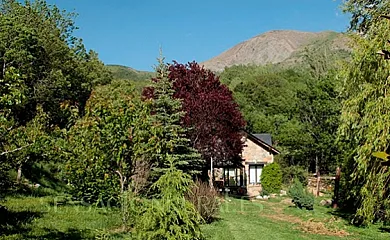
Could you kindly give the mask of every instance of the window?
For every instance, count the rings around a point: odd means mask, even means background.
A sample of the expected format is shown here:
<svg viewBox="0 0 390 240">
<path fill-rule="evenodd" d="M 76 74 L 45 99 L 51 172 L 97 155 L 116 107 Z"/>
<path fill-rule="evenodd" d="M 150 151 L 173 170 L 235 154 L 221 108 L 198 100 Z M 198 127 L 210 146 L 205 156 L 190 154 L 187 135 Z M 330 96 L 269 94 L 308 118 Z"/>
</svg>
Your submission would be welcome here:
<svg viewBox="0 0 390 240">
<path fill-rule="evenodd" d="M 228 186 L 241 186 L 243 181 L 243 178 L 241 169 L 229 168 L 225 168 L 224 171 L 225 185 Z"/>
<path fill-rule="evenodd" d="M 264 165 L 250 165 L 249 168 L 249 176 L 250 184 L 260 184 L 261 180 L 261 176 L 262 170 Z"/>
</svg>

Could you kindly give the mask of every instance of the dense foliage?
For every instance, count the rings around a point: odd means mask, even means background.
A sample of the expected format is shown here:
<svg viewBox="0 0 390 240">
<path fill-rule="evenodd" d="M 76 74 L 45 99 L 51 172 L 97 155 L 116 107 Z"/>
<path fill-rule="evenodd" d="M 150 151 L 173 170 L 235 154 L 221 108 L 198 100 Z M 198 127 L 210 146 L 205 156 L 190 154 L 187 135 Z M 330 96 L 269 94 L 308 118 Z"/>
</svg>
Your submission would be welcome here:
<svg viewBox="0 0 390 240">
<path fill-rule="evenodd" d="M 178 160 L 175 164 L 176 167 L 190 174 L 199 174 L 202 168 L 204 161 L 196 150 L 191 146 L 190 141 L 187 137 L 187 129 L 181 125 L 182 119 L 186 113 L 182 107 L 182 101 L 174 97 L 175 91 L 173 83 L 168 77 L 170 72 L 167 65 L 161 58 L 159 64 L 156 70 L 156 78 L 152 79 L 153 98 L 145 101 L 151 101 L 154 125 L 160 128 L 156 135 L 157 152 L 153 161 L 153 174 L 160 175 L 162 170 L 166 168 L 168 163 L 165 158 L 167 154 L 174 156 Z"/>
<path fill-rule="evenodd" d="M 248 130 L 255 133 L 268 133 L 272 134 L 274 145 L 283 152 L 279 157 L 279 163 L 285 167 L 297 165 L 314 172 L 318 168 L 323 172 L 330 172 L 334 170 L 337 164 L 337 149 L 335 143 L 340 105 L 338 94 L 339 81 L 331 71 L 334 67 L 329 63 L 323 60 L 324 49 L 308 50 L 307 54 L 306 68 L 285 68 L 274 66 L 236 66 L 225 69 L 221 74 L 221 81 L 229 86 L 233 93 L 248 124 Z"/>
<path fill-rule="evenodd" d="M 151 104 L 153 113 L 152 120 L 158 129 L 157 135 L 156 152 L 152 164 L 152 180 L 156 180 L 151 187 L 151 191 L 156 193 L 153 199 L 144 201 L 137 219 L 134 225 L 134 235 L 139 239 L 204 239 L 200 230 L 201 216 L 191 202 L 185 199 L 185 193 L 189 191 L 190 186 L 193 182 L 190 175 L 182 171 L 184 170 L 195 175 L 199 167 L 203 163 L 198 153 L 194 149 L 189 146 L 191 141 L 185 137 L 186 129 L 180 126 L 180 120 L 185 114 L 182 110 L 181 101 L 173 97 L 174 91 L 173 84 L 168 78 L 168 68 L 161 57 L 156 68 L 156 77 L 153 81 L 152 87 L 154 91 L 152 99 L 148 100 Z M 132 210 L 139 212 L 139 209 Z"/>
<path fill-rule="evenodd" d="M 343 10 L 351 15 L 350 26 L 350 30 L 365 34 L 367 33 L 373 24 L 380 20 L 380 15 L 387 14 L 390 5 L 389 1 L 385 0 L 386 1 L 380 0 L 345 0 L 344 3 Z"/>
<path fill-rule="evenodd" d="M 292 198 L 292 202 L 296 205 L 295 206 L 301 209 L 313 210 L 314 206 L 314 196 L 307 191 L 308 190 L 304 188 L 302 184 L 298 179 L 294 179 L 293 185 L 289 188 L 288 195 Z"/>
<path fill-rule="evenodd" d="M 204 238 L 200 229 L 200 224 L 203 220 L 192 203 L 188 201 L 184 198 L 184 194 L 187 192 L 192 181 L 190 176 L 177 169 L 174 165 L 176 160 L 167 154 L 168 160 L 172 165 L 159 179 L 153 186 L 160 193 L 158 198 L 147 201 L 144 202 L 143 206 L 135 225 L 134 234 L 138 239 L 181 239 L 185 240 L 200 239 Z"/>
<path fill-rule="evenodd" d="M 80 39 L 75 38 L 72 34 L 75 28 L 73 20 L 74 15 L 61 11 L 54 6 L 50 6 L 44 1 L 27 2 L 23 4 L 18 1 L 8 0 L 2 0 L 0 4 L 0 87 L 1 94 L 0 105 L 0 139 L 1 185 L 6 183 L 6 176 L 10 169 L 18 169 L 18 181 L 20 180 L 23 166 L 42 160 L 50 160 L 51 134 L 59 127 L 69 127 L 72 123 L 72 109 L 76 107 L 83 115 L 85 104 L 94 86 L 111 82 L 111 77 L 97 57 L 96 53 L 86 51 Z"/>
<path fill-rule="evenodd" d="M 187 135 L 191 141 L 191 145 L 200 152 L 209 165 L 212 157 L 215 163 L 220 163 L 230 161 L 234 164 L 238 164 L 242 161 L 239 156 L 242 151 L 243 145 L 241 139 L 240 130 L 246 125 L 229 89 L 224 85 L 220 83 L 219 78 L 210 71 L 205 69 L 194 62 L 185 65 L 174 62 L 169 68 L 169 79 L 173 83 L 174 93 L 174 97 L 182 100 L 183 111 L 186 113 L 182 119 L 183 126 L 189 129 Z M 153 97 L 153 88 L 147 88 L 144 92 L 145 97 Z"/>
<path fill-rule="evenodd" d="M 144 159 L 148 166 L 148 156 L 156 143 L 152 137 L 152 128 L 149 107 L 136 99 L 132 93 L 135 89 L 125 82 L 116 81 L 109 85 L 100 87 L 93 91 L 87 103 L 85 116 L 79 120 L 75 124 L 66 134 L 66 141 L 63 148 L 58 150 L 62 152 L 63 159 L 67 159 L 65 166 L 65 177 L 70 185 L 74 196 L 87 202 L 96 202 L 101 200 L 106 204 L 110 199 L 114 204 L 122 191 L 127 190 L 130 186 L 132 178 L 135 174 L 136 170 L 141 171 L 146 169 L 137 169 L 138 162 Z"/>
<path fill-rule="evenodd" d="M 155 76 L 155 73 L 151 72 L 142 71 L 138 71 L 134 69 L 127 67 L 119 65 L 106 65 L 107 69 L 112 73 L 113 77 L 113 79 L 118 80 L 124 80 L 134 85 L 136 92 L 137 93 L 141 94 L 144 87 L 148 85 L 150 79 Z"/>
<path fill-rule="evenodd" d="M 277 193 L 281 190 L 282 184 L 282 172 L 280 167 L 278 163 L 274 162 L 265 166 L 262 172 L 261 179 L 261 184 L 264 191 L 268 193 Z"/>
<path fill-rule="evenodd" d="M 343 94 L 345 98 L 343 105 L 339 135 L 340 141 L 343 145 L 345 159 L 344 164 L 344 184 L 343 188 L 345 205 L 357 211 L 354 219 L 355 223 L 369 224 L 377 220 L 388 221 L 390 208 L 390 191 L 389 187 L 390 173 L 387 166 L 382 165 L 381 160 L 372 156 L 375 151 L 388 151 L 390 122 L 389 118 L 390 108 L 388 95 L 390 67 L 389 62 L 383 60 L 376 52 L 387 47 L 387 39 L 390 39 L 390 23 L 386 20 L 380 21 L 368 21 L 365 26 L 366 33 L 364 38 L 353 34 L 354 52 L 351 64 L 347 65 L 341 75 L 344 79 Z M 380 11 L 374 14 L 368 13 L 370 18 L 376 18 Z M 380 5 L 388 5 L 390 1 L 381 1 Z"/>
<path fill-rule="evenodd" d="M 294 179 L 298 179 L 305 187 L 308 185 L 308 171 L 299 166 L 287 166 L 289 167 L 284 167 L 282 168 L 283 184 L 287 185 L 285 186 L 289 186 L 293 183 Z"/>
</svg>

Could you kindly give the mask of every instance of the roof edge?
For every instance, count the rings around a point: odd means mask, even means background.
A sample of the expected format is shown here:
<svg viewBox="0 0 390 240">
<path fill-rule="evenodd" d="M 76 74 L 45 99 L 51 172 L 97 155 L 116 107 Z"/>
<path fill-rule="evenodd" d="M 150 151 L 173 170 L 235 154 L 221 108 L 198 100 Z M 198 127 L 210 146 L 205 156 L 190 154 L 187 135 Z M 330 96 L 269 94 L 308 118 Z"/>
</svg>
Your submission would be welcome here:
<svg viewBox="0 0 390 240">
<path fill-rule="evenodd" d="M 249 139 L 250 139 L 254 142 L 261 146 L 266 150 L 269 152 L 271 152 L 276 155 L 282 153 L 274 147 L 268 144 L 255 136 L 251 133 L 246 130 L 242 130 L 246 133 L 247 133 Z"/>
</svg>

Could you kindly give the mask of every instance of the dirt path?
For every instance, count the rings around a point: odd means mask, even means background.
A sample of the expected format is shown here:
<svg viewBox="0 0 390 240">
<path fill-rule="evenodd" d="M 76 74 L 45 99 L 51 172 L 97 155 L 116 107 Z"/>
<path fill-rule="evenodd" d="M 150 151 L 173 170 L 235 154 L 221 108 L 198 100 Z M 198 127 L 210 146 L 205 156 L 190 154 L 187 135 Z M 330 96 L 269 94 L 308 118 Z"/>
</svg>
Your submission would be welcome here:
<svg viewBox="0 0 390 240">
<path fill-rule="evenodd" d="M 282 211 L 287 207 L 292 205 L 286 201 L 277 203 L 271 202 L 262 201 L 261 203 L 266 207 L 272 210 L 272 214 L 270 213 L 262 213 L 261 216 L 262 216 L 275 221 L 282 221 L 292 223 L 297 225 L 298 229 L 306 233 L 317 234 L 330 236 L 334 236 L 343 237 L 351 235 L 344 230 L 341 230 L 334 226 L 332 226 L 332 222 L 336 222 L 336 219 L 332 218 L 325 222 L 314 221 L 314 219 L 304 220 L 296 216 L 288 215 Z"/>
</svg>

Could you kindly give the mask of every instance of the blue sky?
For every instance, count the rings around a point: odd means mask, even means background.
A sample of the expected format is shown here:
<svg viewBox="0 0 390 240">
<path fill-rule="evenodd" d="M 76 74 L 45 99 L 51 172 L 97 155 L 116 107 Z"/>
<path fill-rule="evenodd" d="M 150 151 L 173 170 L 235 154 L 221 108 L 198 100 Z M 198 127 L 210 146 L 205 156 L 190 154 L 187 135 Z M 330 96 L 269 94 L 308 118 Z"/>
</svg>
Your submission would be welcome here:
<svg viewBox="0 0 390 240">
<path fill-rule="evenodd" d="M 132 67 L 139 70 L 151 70 L 156 61 L 161 45 L 167 61 L 176 60 L 180 62 L 196 61 L 201 62 L 209 59 L 243 41 L 260 34 L 271 30 L 286 29 L 306 31 L 315 31 L 332 30 L 340 32 L 345 31 L 348 24 L 348 18 L 340 11 L 339 7 L 341 0 L 188 0 L 110 0 L 49 0 L 48 3 L 54 3 L 63 10 L 76 11 L 79 15 L 76 20 L 76 25 L 80 28 L 74 34 L 82 38 L 87 48 L 97 51 L 103 62 L 107 64 L 119 64 Z"/>
</svg>

